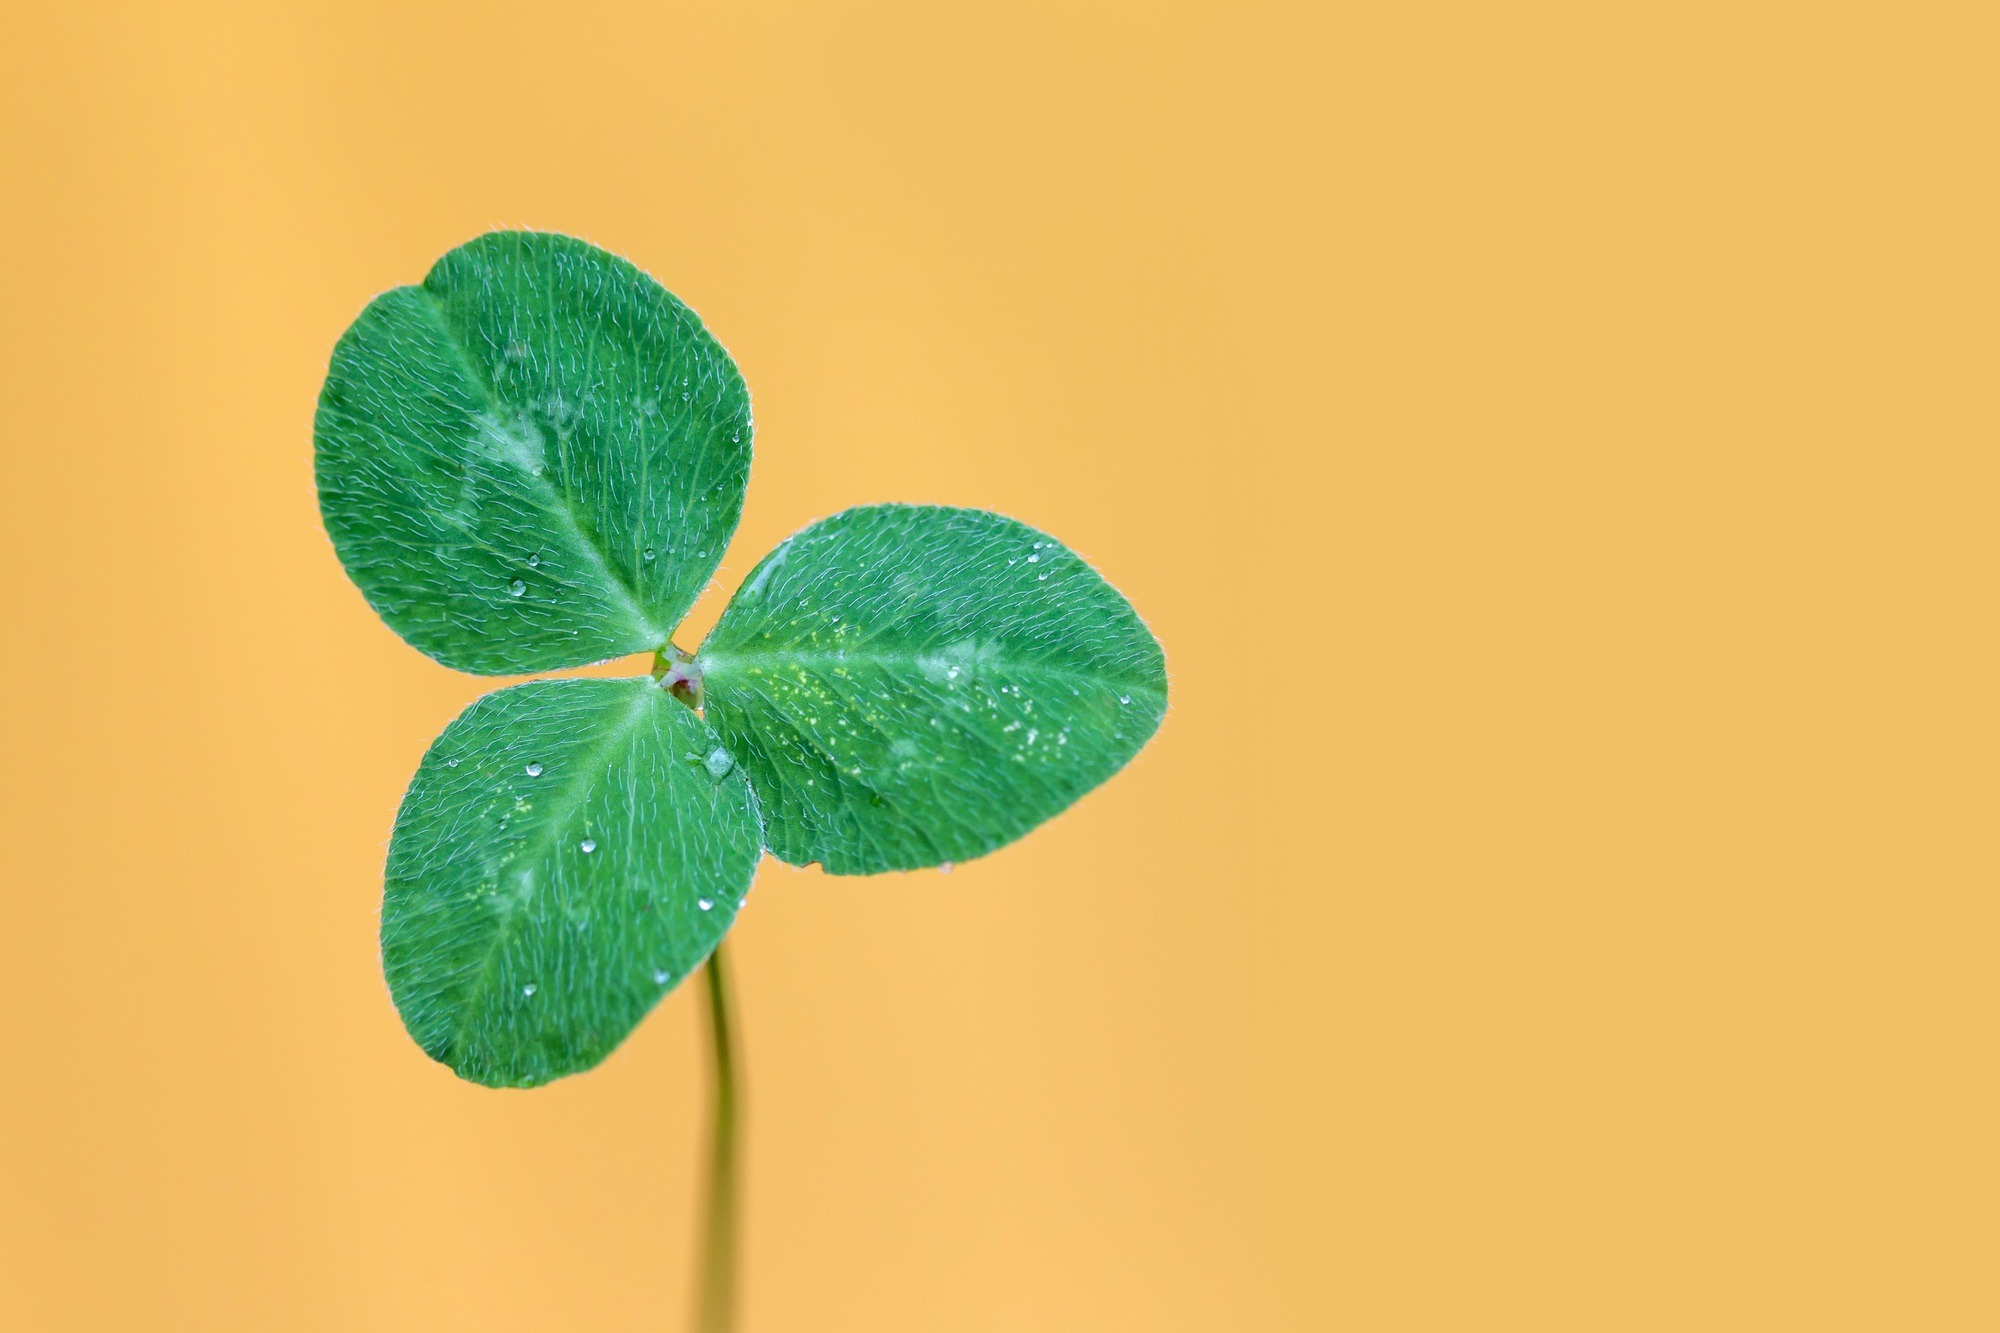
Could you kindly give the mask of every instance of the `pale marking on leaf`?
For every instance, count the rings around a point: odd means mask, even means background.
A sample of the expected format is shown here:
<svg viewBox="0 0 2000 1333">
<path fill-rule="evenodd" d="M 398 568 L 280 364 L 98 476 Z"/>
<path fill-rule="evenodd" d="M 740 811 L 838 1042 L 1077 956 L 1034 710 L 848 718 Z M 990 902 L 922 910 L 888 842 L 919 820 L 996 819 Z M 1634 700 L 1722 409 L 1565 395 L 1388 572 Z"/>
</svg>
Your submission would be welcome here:
<svg viewBox="0 0 2000 1333">
<path fill-rule="evenodd" d="M 649 645 L 664 640 L 666 635 L 653 624 L 637 598 L 636 592 L 615 572 L 606 555 L 579 522 L 566 494 L 544 476 L 535 475 L 535 466 L 541 461 L 543 445 L 538 429 L 528 438 L 509 428 L 501 401 L 446 319 L 441 300 L 426 287 L 418 286 L 447 346 L 451 348 L 468 379 L 479 392 L 487 408 L 478 421 L 485 441 L 506 451 L 500 455 L 521 469 L 526 482 L 543 490 L 546 508 L 565 526 L 579 548 L 593 562 L 636 629 Z"/>
<path fill-rule="evenodd" d="M 789 538 L 775 549 L 749 583 L 742 590 L 739 596 L 748 601 L 760 597 L 771 577 L 787 562 L 793 540 Z"/>
</svg>

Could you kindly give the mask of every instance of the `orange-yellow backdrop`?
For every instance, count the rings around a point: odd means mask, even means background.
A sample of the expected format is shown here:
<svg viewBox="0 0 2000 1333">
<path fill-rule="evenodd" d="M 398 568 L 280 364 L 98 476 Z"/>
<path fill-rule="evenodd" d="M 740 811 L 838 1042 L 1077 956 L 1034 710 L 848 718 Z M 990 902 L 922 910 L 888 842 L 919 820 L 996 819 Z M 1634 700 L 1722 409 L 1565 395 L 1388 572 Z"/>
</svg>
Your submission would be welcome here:
<svg viewBox="0 0 2000 1333">
<path fill-rule="evenodd" d="M 742 530 L 695 630 L 758 554 L 802 522 L 862 500 L 989 504 L 1062 534 L 1133 598 L 1167 645 L 1175 695 L 1166 728 L 1125 775 L 1025 842 L 959 872 L 839 882 L 770 866 L 735 938 L 752 1080 L 746 1315 L 752 1330 L 1988 1329 L 1997 1326 L 1996 869 L 1996 37 L 1984 5 L 1815 5 L 445 4 L 11 6 L 0 30 L 0 614 L 6 663 L 0 803 L 0 1328 L 637 1330 L 678 1326 L 686 1308 L 703 1082 L 693 999 L 676 993 L 600 1071 L 525 1095 L 461 1085 L 404 1037 L 376 968 L 379 863 L 400 788 L 432 734 L 482 688 L 401 646 L 348 586 L 316 522 L 310 416 L 329 346 L 366 299 L 490 226 L 563 228 L 628 254 L 694 305 L 737 356 L 757 396 L 759 449 Z"/>
</svg>

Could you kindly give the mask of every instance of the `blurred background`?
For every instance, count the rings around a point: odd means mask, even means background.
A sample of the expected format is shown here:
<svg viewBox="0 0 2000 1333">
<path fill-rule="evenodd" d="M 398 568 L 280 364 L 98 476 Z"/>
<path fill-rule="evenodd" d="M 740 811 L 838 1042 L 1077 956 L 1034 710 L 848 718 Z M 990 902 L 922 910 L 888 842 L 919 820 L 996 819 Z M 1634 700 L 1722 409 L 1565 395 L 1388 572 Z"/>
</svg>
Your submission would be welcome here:
<svg viewBox="0 0 2000 1333">
<path fill-rule="evenodd" d="M 740 537 L 681 642 L 691 646 L 756 556 L 803 523 L 859 501 L 990 505 L 1058 534 L 1128 594 L 1166 644 L 1175 695 L 1166 727 L 1126 773 L 1029 839 L 957 872 L 836 881 L 770 864 L 734 939 L 750 1093 L 745 1313 L 750 1330 L 1988 1329 L 2000 1324 L 1996 856 L 1996 102 L 1992 13 L 1975 5 L 431 4 L 11 5 L 0 25 L 0 831 L 0 1327 L 12 1329 L 678 1329 L 687 1309 L 705 1080 L 693 994 L 675 993 L 599 1071 L 524 1095 L 461 1084 L 406 1038 L 380 979 L 375 935 L 384 845 L 403 785 L 433 734 L 488 683 L 451 674 L 394 640 L 344 578 L 316 519 L 309 423 L 331 344 L 368 298 L 489 227 L 564 229 L 629 256 L 695 307 L 736 356 L 756 394 L 757 457 Z"/>
</svg>

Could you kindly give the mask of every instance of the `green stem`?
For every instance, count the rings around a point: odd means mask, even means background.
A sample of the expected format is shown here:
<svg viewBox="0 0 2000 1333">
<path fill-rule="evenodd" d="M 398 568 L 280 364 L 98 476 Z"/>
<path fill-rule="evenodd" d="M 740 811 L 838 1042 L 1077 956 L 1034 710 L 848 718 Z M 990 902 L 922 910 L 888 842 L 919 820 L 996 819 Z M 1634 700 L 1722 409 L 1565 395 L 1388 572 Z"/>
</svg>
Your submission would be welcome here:
<svg viewBox="0 0 2000 1333">
<path fill-rule="evenodd" d="M 738 1146 L 741 1111 L 735 1069 L 734 1048 L 723 947 L 719 944 L 704 968 L 714 1073 L 710 1163 L 707 1184 L 705 1235 L 701 1263 L 696 1324 L 697 1333 L 732 1333 L 735 1326 L 735 1297 L 737 1218 Z"/>
</svg>

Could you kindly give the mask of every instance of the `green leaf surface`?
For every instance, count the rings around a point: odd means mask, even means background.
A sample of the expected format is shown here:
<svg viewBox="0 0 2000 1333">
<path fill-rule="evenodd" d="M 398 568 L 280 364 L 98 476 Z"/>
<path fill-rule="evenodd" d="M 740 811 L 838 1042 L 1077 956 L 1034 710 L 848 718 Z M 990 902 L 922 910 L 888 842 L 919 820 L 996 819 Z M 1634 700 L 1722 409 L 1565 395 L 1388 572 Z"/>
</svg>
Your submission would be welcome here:
<svg viewBox="0 0 2000 1333">
<path fill-rule="evenodd" d="M 604 1058 L 668 990 L 705 960 L 728 930 L 753 877 L 761 849 L 758 815 L 745 775 L 701 718 L 647 680 L 571 679 L 533 682 L 487 694 L 451 723 L 426 753 L 398 814 L 388 859 L 382 926 L 383 965 L 397 1008 L 419 1046 L 469 1080 L 493 1086 L 528 1086 L 591 1067 Z"/>
<path fill-rule="evenodd" d="M 1022 835 L 1115 773 L 1152 736 L 1164 713 L 1167 690 L 1162 650 L 1127 601 L 1088 565 L 1045 534 L 989 511 L 886 504 L 852 509 L 800 531 L 767 556 L 737 593 L 696 659 L 705 679 L 706 717 L 749 773 L 760 800 L 767 846 L 783 860 L 843 874 L 915 868 L 980 856 Z"/>
<path fill-rule="evenodd" d="M 571 237 L 496 231 L 444 255 L 420 286 L 395 288 L 371 302 L 337 344 L 315 421 L 317 479 L 323 520 L 347 571 L 382 618 L 406 641 L 450 667 L 483 674 L 523 673 L 573 666 L 661 646 L 706 584 L 738 522 L 749 470 L 752 430 L 748 391 L 732 360 L 689 309 L 632 264 Z"/>
</svg>

